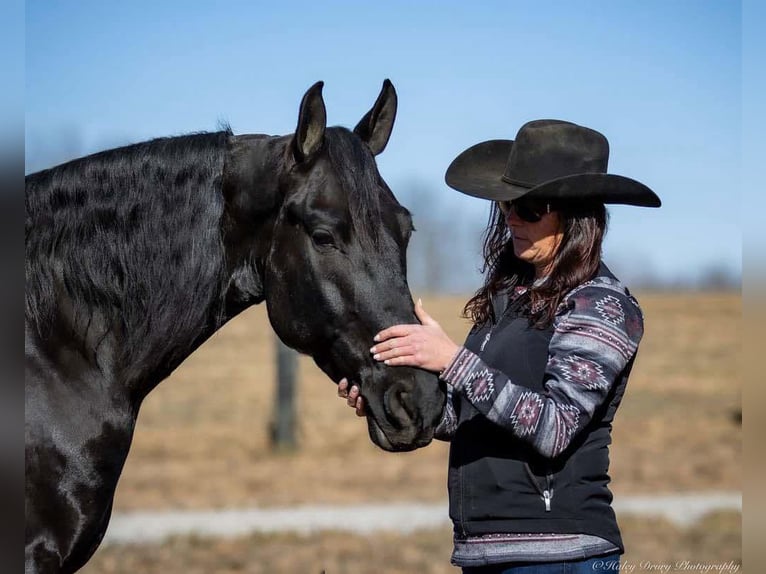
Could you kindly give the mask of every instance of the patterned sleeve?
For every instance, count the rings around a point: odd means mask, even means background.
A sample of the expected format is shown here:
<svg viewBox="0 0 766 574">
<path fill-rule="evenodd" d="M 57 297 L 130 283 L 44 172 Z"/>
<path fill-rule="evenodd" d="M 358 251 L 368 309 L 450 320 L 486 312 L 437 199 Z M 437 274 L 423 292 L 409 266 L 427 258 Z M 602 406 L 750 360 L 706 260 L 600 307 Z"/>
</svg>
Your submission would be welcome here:
<svg viewBox="0 0 766 574">
<path fill-rule="evenodd" d="M 596 284 L 589 284 L 568 295 L 554 321 L 554 332 L 551 338 L 542 394 L 514 382 L 502 373 L 489 367 L 474 353 L 462 348 L 441 376 L 456 393 L 461 393 L 486 417 L 528 443 L 544 457 L 552 458 L 562 453 L 579 431 L 587 425 L 598 406 L 604 402 L 612 385 L 634 355 L 643 334 L 643 317 L 636 301 L 623 291 Z"/>
</svg>

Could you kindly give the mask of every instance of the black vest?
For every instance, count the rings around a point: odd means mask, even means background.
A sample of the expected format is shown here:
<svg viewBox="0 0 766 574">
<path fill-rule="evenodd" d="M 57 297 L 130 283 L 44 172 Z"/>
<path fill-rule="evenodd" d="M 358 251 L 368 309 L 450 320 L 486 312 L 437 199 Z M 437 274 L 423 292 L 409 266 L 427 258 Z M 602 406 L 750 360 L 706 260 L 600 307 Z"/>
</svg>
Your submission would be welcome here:
<svg viewBox="0 0 766 574">
<path fill-rule="evenodd" d="M 605 403 L 597 410 L 588 426 L 579 433 L 566 451 L 554 459 L 544 459 L 523 442 L 481 415 L 463 395 L 455 399 L 459 425 L 451 442 L 448 481 L 450 513 L 459 537 L 496 533 L 579 533 L 595 535 L 610 541 L 623 550 L 623 544 L 611 505 L 612 495 L 608 488 L 609 446 L 611 439 L 611 421 L 622 397 L 632 364 L 632 359 L 615 382 Z M 504 373 L 515 383 L 544 394 L 543 379 L 553 327 L 542 330 L 529 326 L 529 320 L 509 306 L 494 326 L 474 327 L 464 345 L 482 358 L 487 365 Z M 603 263 L 597 275 L 615 278 Z"/>
</svg>

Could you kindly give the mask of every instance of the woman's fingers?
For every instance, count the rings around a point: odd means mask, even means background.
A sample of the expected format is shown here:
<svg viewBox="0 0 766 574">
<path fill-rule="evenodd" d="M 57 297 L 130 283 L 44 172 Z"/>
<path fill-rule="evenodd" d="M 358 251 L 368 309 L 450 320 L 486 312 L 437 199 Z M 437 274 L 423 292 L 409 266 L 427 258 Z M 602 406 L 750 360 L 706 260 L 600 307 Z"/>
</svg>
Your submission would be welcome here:
<svg viewBox="0 0 766 574">
<path fill-rule="evenodd" d="M 414 348 L 409 345 L 402 345 L 404 346 L 392 347 L 385 351 L 377 352 L 373 355 L 373 359 L 380 361 L 384 361 L 389 360 L 395 358 L 406 356 L 414 354 Z"/>
<path fill-rule="evenodd" d="M 357 415 L 361 417 L 366 415 L 364 404 L 364 400 L 360 393 L 359 388 L 355 385 L 353 385 L 348 393 L 347 401 L 348 405 L 354 408 Z"/>
<path fill-rule="evenodd" d="M 423 307 L 421 298 L 418 300 L 415 307 L 415 312 L 418 319 L 424 325 L 433 325 L 438 326 L 438 323 L 427 313 Z"/>
<path fill-rule="evenodd" d="M 387 365 L 410 366 L 418 366 L 414 356 L 417 351 L 416 345 L 418 342 L 415 336 L 409 337 L 396 337 L 374 345 L 370 350 L 373 355 L 374 360 L 382 362 Z M 419 328 L 419 325 L 414 327 Z"/>
<path fill-rule="evenodd" d="M 415 313 L 421 324 L 406 324 L 396 325 L 383 330 L 374 337 L 375 343 L 370 349 L 373 359 L 389 366 L 406 366 L 422 368 L 430 371 L 441 372 L 455 354 L 457 347 L 443 330 L 438 322 L 431 317 L 423 308 L 422 301 L 418 300 L 415 306 Z"/>
<path fill-rule="evenodd" d="M 359 389 L 356 385 L 352 385 L 348 393 L 347 402 L 350 407 L 357 408 L 357 400 L 361 398 L 360 396 Z"/>
<path fill-rule="evenodd" d="M 382 353 L 386 351 L 390 351 L 394 349 L 401 348 L 408 345 L 409 337 L 396 337 L 377 344 L 370 348 L 370 352 L 374 354 Z"/>
<path fill-rule="evenodd" d="M 413 329 L 419 327 L 419 325 L 409 324 L 400 324 L 387 328 L 375 335 L 374 340 L 376 343 L 385 341 L 395 337 L 404 337 L 412 333 Z"/>
<path fill-rule="evenodd" d="M 410 354 L 408 355 L 404 355 L 384 360 L 384 364 L 390 366 L 405 366 L 422 367 L 422 360 L 418 359 L 415 355 Z"/>
<path fill-rule="evenodd" d="M 365 405 L 363 397 L 360 394 L 359 388 L 355 385 L 351 385 L 350 390 L 348 381 L 345 377 L 338 382 L 338 396 L 346 399 L 349 406 L 355 409 L 357 416 L 362 417 L 366 416 Z"/>
<path fill-rule="evenodd" d="M 366 416 L 365 408 L 364 403 L 364 399 L 360 396 L 359 396 L 356 401 L 355 407 L 357 416 L 362 417 Z"/>
</svg>

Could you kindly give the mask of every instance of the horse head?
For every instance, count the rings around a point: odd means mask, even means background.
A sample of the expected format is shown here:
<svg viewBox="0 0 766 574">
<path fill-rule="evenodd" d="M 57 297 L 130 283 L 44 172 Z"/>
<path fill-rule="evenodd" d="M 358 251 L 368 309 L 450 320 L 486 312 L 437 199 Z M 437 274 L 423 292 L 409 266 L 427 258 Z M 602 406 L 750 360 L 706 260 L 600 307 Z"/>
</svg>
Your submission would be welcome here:
<svg viewBox="0 0 766 574">
<path fill-rule="evenodd" d="M 376 333 L 393 324 L 417 322 L 406 278 L 406 248 L 413 228 L 410 213 L 400 205 L 378 171 L 374 156 L 382 152 L 389 140 L 396 112 L 397 98 L 393 86 L 387 79 L 375 104 L 353 131 L 337 127 L 327 128 L 321 81 L 309 89 L 302 100 L 297 128 L 285 150 L 285 166 L 279 184 L 281 200 L 263 270 L 264 290 L 269 317 L 277 334 L 288 345 L 313 357 L 317 365 L 335 382 L 344 377 L 358 385 L 367 405 L 369 434 L 373 442 L 385 450 L 409 450 L 429 444 L 443 409 L 445 395 L 436 375 L 414 368 L 388 367 L 373 360 L 369 351 Z"/>
</svg>

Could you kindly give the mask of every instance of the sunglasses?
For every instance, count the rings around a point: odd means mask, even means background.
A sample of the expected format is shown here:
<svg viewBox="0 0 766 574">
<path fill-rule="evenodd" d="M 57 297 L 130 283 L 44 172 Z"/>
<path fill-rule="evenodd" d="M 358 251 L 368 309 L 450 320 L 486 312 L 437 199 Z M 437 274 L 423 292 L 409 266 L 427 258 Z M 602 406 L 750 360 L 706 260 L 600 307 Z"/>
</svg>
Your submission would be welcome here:
<svg viewBox="0 0 766 574">
<path fill-rule="evenodd" d="M 546 213 L 551 213 L 552 208 L 550 203 L 538 203 L 527 201 L 506 201 L 497 201 L 500 210 L 506 218 L 510 215 L 512 209 L 518 218 L 525 222 L 532 223 L 539 222 Z"/>
</svg>

